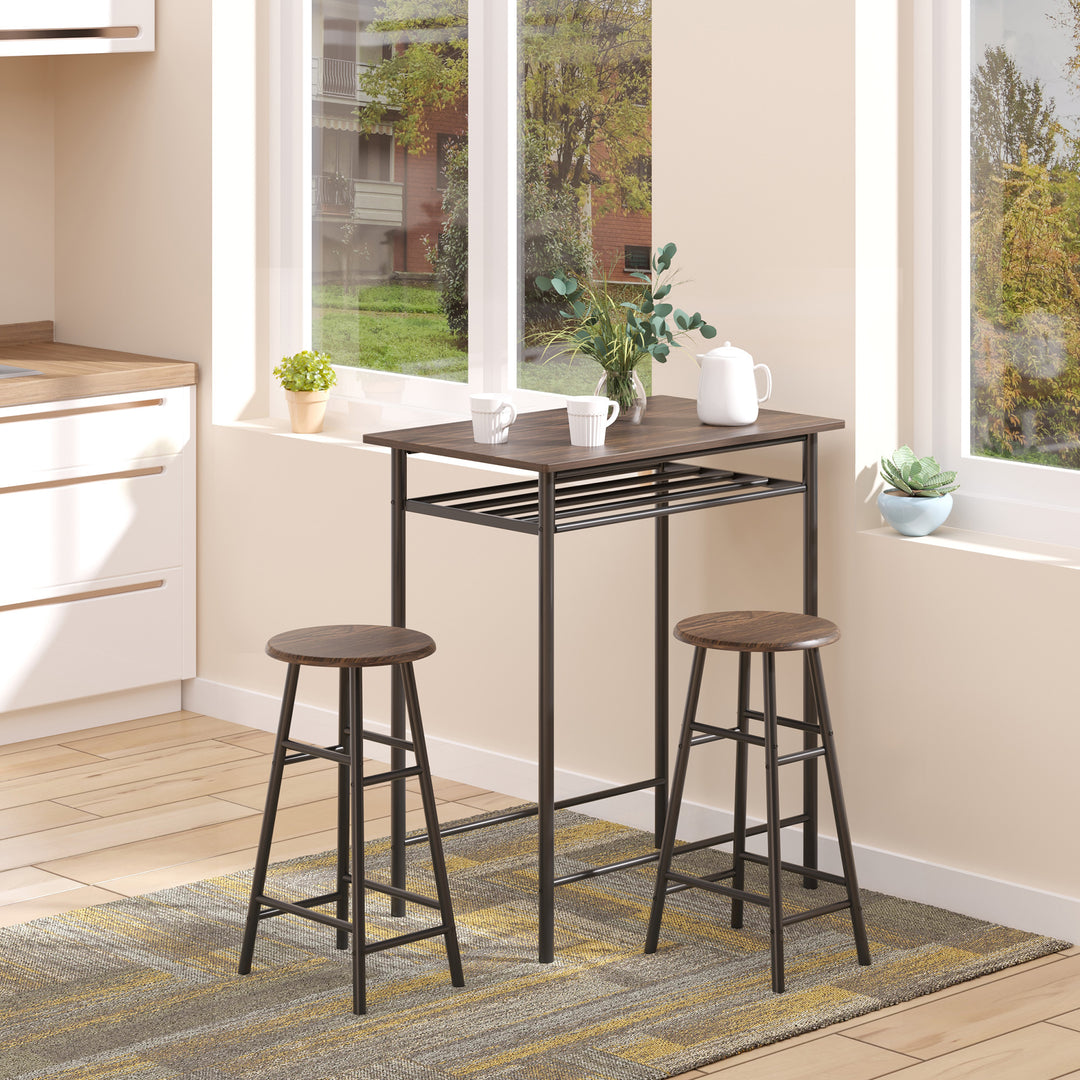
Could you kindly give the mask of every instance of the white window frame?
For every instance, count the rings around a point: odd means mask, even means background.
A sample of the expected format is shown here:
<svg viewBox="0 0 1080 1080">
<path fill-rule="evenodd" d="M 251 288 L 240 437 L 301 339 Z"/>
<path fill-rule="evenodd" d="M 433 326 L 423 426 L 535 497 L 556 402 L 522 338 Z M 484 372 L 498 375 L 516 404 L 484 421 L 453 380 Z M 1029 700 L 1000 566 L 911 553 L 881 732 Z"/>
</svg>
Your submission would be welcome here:
<svg viewBox="0 0 1080 1080">
<path fill-rule="evenodd" d="M 563 396 L 516 387 L 520 316 L 518 280 L 517 49 L 516 5 L 502 0 L 469 0 L 469 350 L 469 375 L 467 384 L 379 371 L 374 381 L 367 369 L 334 365 L 339 378 L 333 394 L 352 403 L 350 414 L 361 427 L 407 426 L 439 414 L 468 415 L 468 395 L 479 392 L 509 393 L 520 409 L 561 406 Z M 270 104 L 270 175 L 280 177 L 270 196 L 270 343 L 274 359 L 311 346 L 311 86 L 310 73 L 312 32 L 310 0 L 273 0 L 271 41 Z M 283 393 L 272 379 L 271 415 L 280 419 L 287 415 Z"/>
<path fill-rule="evenodd" d="M 969 187 L 970 31 L 970 0 L 918 0 L 913 9 L 914 268 L 914 436 L 918 453 L 932 452 L 945 467 L 958 469 L 960 486 L 949 526 L 1023 539 L 1080 547 L 1080 472 L 977 456 L 970 453 L 969 393 L 970 389 L 970 191 Z"/>
</svg>

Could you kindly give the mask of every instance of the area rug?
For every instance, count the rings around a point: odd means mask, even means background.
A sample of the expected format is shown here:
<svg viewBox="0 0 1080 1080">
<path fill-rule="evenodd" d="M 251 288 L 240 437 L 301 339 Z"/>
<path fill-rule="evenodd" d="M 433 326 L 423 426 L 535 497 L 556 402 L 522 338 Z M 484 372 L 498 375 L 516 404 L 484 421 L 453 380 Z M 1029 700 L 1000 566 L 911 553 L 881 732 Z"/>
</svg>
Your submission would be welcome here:
<svg viewBox="0 0 1080 1080">
<path fill-rule="evenodd" d="M 641 954 L 654 876 L 649 866 L 557 889 L 556 962 L 542 966 L 535 958 L 535 821 L 528 819 L 453 837 L 445 842 L 467 986 L 451 987 L 441 937 L 369 956 L 368 1016 L 352 1016 L 347 954 L 333 948 L 333 931 L 288 915 L 262 921 L 252 975 L 240 977 L 235 970 L 251 874 L 239 873 L 0 930 L 0 1075 L 11 1080 L 175 1080 L 655 1080 L 1066 948 L 1067 944 L 869 891 L 862 897 L 874 964 L 858 967 L 847 912 L 793 924 L 786 929 L 787 993 L 771 994 L 766 910 L 749 905 L 742 931 L 726 928 L 727 903 L 696 889 L 669 897 L 659 952 Z M 561 874 L 651 851 L 651 839 L 642 832 L 564 811 L 556 817 Z M 293 899 L 328 892 L 334 857 L 321 853 L 274 866 L 268 881 L 268 894 Z M 388 937 L 429 924 L 435 912 L 413 907 L 404 919 L 391 919 L 385 899 L 372 893 L 368 901 L 370 933 Z M 786 914 L 841 898 L 831 885 L 810 893 L 785 874 Z M 410 848 L 409 888 L 435 895 L 423 847 Z M 683 858 L 693 873 L 721 867 L 726 856 L 706 851 Z M 387 873 L 386 841 L 369 844 L 370 876 Z"/>
</svg>

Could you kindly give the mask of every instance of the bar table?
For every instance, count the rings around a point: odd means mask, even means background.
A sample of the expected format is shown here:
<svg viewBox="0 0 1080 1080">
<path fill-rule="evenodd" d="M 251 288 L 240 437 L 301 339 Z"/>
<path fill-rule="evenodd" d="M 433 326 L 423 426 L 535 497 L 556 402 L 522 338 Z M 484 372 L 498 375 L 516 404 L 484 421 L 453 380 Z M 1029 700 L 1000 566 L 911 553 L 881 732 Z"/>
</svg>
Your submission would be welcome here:
<svg viewBox="0 0 1080 1080">
<path fill-rule="evenodd" d="M 754 424 L 736 427 L 707 426 L 698 421 L 695 400 L 668 396 L 652 396 L 642 424 L 616 423 L 607 429 L 605 446 L 590 448 L 571 446 L 565 408 L 520 414 L 505 444 L 477 444 L 469 421 L 366 434 L 364 442 L 391 449 L 391 623 L 406 626 L 406 514 L 417 513 L 530 534 L 538 538 L 538 778 L 536 806 L 441 830 L 444 836 L 534 814 L 538 819 L 538 958 L 542 963 L 554 960 L 555 886 L 656 860 L 658 853 L 559 877 L 555 877 L 554 811 L 639 790 L 654 789 L 655 843 L 659 848 L 666 814 L 668 761 L 669 519 L 675 514 L 783 496 L 802 496 L 803 611 L 817 615 L 817 435 L 844 427 L 843 420 L 764 409 Z M 555 748 L 554 743 L 554 542 L 556 534 L 650 518 L 655 519 L 654 774 L 646 779 L 556 801 L 554 793 Z M 410 453 L 505 466 L 537 476 L 418 498 L 408 495 L 407 464 Z M 801 478 L 795 481 L 721 469 L 695 460 L 734 451 L 786 444 L 801 446 Z M 802 824 L 804 866 L 817 868 L 817 796 L 815 759 L 804 762 L 804 811 L 783 824 Z M 405 786 L 395 781 L 391 801 L 392 885 L 405 886 Z M 393 687 L 391 705 L 391 734 L 404 737 L 405 703 L 399 687 Z M 813 721 L 814 706 L 808 673 L 804 681 L 804 720 Z M 391 768 L 404 768 L 404 750 L 391 752 Z M 816 735 L 806 732 L 806 749 L 816 746 Z M 392 913 L 403 915 L 403 902 L 394 900 Z M 804 886 L 814 888 L 817 880 L 804 877 Z"/>
</svg>

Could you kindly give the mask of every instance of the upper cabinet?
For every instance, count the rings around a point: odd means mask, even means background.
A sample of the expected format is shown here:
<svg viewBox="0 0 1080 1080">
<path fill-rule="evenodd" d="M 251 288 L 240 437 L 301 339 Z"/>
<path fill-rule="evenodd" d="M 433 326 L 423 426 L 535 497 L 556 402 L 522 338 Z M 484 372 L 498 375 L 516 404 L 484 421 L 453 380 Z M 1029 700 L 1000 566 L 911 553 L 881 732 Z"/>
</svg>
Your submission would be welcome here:
<svg viewBox="0 0 1080 1080">
<path fill-rule="evenodd" d="M 155 47 L 155 0 L 13 0 L 0 0 L 0 56 L 29 56 L 153 51 Z"/>
</svg>

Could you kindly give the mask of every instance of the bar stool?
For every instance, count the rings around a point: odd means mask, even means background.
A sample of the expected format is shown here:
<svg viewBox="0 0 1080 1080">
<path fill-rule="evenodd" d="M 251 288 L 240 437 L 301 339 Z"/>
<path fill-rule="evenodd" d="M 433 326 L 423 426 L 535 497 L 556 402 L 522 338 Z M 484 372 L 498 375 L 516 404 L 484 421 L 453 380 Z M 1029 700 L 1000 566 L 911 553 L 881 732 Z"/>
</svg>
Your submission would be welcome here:
<svg viewBox="0 0 1080 1080">
<path fill-rule="evenodd" d="M 645 948 L 647 954 L 657 950 L 666 894 L 697 887 L 731 898 L 731 927 L 741 928 L 744 901 L 769 907 L 772 991 L 784 992 L 783 927 L 787 924 L 849 908 L 859 964 L 871 964 L 820 658 L 819 649 L 838 640 L 839 630 L 832 622 L 815 616 L 772 611 L 731 611 L 692 616 L 678 623 L 673 636 L 696 647 L 660 857 Z M 806 814 L 781 819 L 779 803 L 779 765 L 816 760 L 824 756 L 843 871 L 841 877 L 811 867 L 781 862 L 781 827 L 809 822 Z M 737 741 L 733 832 L 675 847 L 675 836 L 691 746 L 728 738 Z M 706 655 L 709 650 L 739 652 L 737 727 L 722 728 L 695 720 Z M 813 725 L 777 715 L 774 654 L 792 651 L 805 652 L 819 722 Z M 844 886 L 848 899 L 783 917 L 780 870 L 801 873 L 808 885 L 820 880 Z M 767 822 L 746 828 L 747 745 L 765 748 Z M 725 872 L 698 877 L 671 869 L 673 855 L 731 842 L 734 864 Z M 764 711 L 749 709 L 750 654 L 763 654 Z M 783 755 L 778 754 L 778 725 L 800 729 L 813 735 L 803 750 Z M 745 862 L 763 863 L 768 869 L 768 895 L 744 890 Z M 767 857 L 746 851 L 746 837 L 763 832 L 767 833 Z M 749 733 L 750 719 L 764 721 L 764 737 Z M 731 877 L 730 887 L 719 883 Z"/>
<path fill-rule="evenodd" d="M 330 625 L 291 630 L 269 639 L 267 654 L 288 664 L 288 668 L 240 958 L 239 974 L 250 974 L 258 921 L 288 912 L 337 928 L 336 948 L 344 949 L 352 937 L 353 1013 L 366 1013 L 366 956 L 371 952 L 443 935 L 453 986 L 464 986 L 464 981 L 412 663 L 435 652 L 435 642 L 426 634 L 400 627 L 369 625 Z M 294 901 L 270 898 L 263 893 L 284 766 L 318 757 L 338 763 L 338 829 L 336 888 L 332 893 Z M 365 877 L 363 790 L 367 786 L 416 776 L 419 781 L 438 900 Z M 323 748 L 289 738 L 299 673 L 302 666 L 339 668 L 338 744 Z M 404 690 L 412 741 L 362 730 L 362 668 L 394 665 Z M 369 943 L 365 935 L 364 890 L 380 891 L 395 899 L 438 909 L 443 920 L 436 926 Z M 364 777 L 362 768 L 364 739 L 414 753 L 415 765 Z M 311 910 L 334 903 L 335 916 Z M 352 894 L 352 918 L 348 915 L 350 885 Z"/>
</svg>

